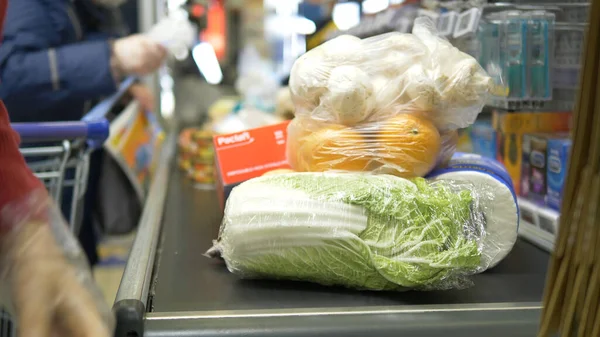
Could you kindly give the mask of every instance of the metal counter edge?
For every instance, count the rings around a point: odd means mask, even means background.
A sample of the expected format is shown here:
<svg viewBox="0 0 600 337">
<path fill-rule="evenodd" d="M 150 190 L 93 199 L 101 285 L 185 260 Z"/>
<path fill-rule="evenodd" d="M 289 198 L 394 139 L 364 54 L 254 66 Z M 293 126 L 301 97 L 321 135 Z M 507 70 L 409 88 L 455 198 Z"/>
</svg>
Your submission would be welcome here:
<svg viewBox="0 0 600 337">
<path fill-rule="evenodd" d="M 177 136 L 176 132 L 170 132 L 161 150 L 157 168 L 153 179 L 139 224 L 137 234 L 133 243 L 130 253 L 113 306 L 113 311 L 117 318 L 116 337 L 143 336 L 144 318 L 147 308 L 148 295 L 161 227 L 170 170 L 173 156 L 175 155 Z"/>
<path fill-rule="evenodd" d="M 185 336 L 210 337 L 226 336 L 231 337 L 253 336 L 276 337 L 304 337 L 324 335 L 334 337 L 361 337 L 370 335 L 386 337 L 407 336 L 416 337 L 443 336 L 468 336 L 485 334 L 486 337 L 506 337 L 535 336 L 541 312 L 541 303 L 492 303 L 455 305 L 399 306 L 317 309 L 296 309 L 250 310 L 155 313 L 148 313 L 145 322 L 145 337 Z"/>
</svg>

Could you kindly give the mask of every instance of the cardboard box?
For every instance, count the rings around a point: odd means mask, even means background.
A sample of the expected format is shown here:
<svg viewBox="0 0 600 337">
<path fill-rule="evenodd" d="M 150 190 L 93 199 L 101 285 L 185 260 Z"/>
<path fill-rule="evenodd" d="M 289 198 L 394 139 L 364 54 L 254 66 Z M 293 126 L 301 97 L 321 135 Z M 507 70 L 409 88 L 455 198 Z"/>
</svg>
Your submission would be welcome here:
<svg viewBox="0 0 600 337">
<path fill-rule="evenodd" d="M 213 140 L 215 149 L 215 159 L 217 178 L 217 193 L 222 210 L 232 188 L 245 181 L 262 175 L 267 172 L 277 169 L 290 169 L 286 156 L 287 130 L 288 122 L 283 123 L 231 134 L 214 136 Z"/>
<path fill-rule="evenodd" d="M 547 170 L 547 193 L 546 202 L 549 207 L 558 211 L 560 211 L 560 207 L 562 202 L 563 191 L 567 176 L 568 161 L 572 143 L 571 139 L 550 139 L 548 143 Z"/>
<path fill-rule="evenodd" d="M 520 113 L 504 112 L 495 111 L 493 114 L 493 124 L 494 128 L 497 132 L 497 155 L 496 159 L 502 163 L 507 169 L 513 181 L 517 195 L 523 195 L 521 190 L 523 153 L 522 154 L 523 142 L 523 135 L 530 133 L 562 133 L 570 131 L 572 120 L 572 114 L 567 112 L 538 112 L 532 113 L 524 112 Z"/>
</svg>

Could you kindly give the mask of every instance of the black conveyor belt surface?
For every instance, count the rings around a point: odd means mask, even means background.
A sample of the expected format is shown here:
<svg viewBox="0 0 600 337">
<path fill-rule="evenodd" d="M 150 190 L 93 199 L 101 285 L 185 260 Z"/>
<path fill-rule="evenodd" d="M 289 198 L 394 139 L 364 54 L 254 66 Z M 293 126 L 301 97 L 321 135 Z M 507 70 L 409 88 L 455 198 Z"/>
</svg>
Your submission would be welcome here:
<svg viewBox="0 0 600 337">
<path fill-rule="evenodd" d="M 549 254 L 523 241 L 519 241 L 510 256 L 496 268 L 474 278 L 475 286 L 466 290 L 435 292 L 409 292 L 401 293 L 361 292 L 338 288 L 330 288 L 306 283 L 240 280 L 228 272 L 223 263 L 218 260 L 212 260 L 201 255 L 211 246 L 211 242 L 217 235 L 220 222 L 220 214 L 215 192 L 195 188 L 177 169 L 173 169 L 168 191 L 163 222 L 163 235 L 153 289 L 152 312 L 163 312 L 267 309 L 286 308 L 332 308 L 374 306 L 467 304 L 472 303 L 541 302 Z"/>
</svg>

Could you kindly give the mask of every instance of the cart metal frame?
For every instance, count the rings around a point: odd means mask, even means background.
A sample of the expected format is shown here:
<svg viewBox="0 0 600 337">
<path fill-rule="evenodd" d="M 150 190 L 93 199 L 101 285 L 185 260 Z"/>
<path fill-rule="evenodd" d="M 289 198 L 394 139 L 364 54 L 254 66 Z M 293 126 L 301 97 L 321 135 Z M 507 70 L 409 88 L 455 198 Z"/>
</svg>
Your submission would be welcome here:
<svg viewBox="0 0 600 337">
<path fill-rule="evenodd" d="M 87 187 L 89 167 L 89 159 L 92 152 L 102 147 L 104 143 L 108 138 L 110 125 L 106 117 L 134 82 L 135 78 L 128 78 L 121 85 L 116 93 L 101 102 L 88 112 L 81 121 L 67 122 L 33 123 L 11 123 L 12 128 L 19 134 L 22 142 L 21 152 L 35 176 L 42 181 L 55 202 L 60 206 L 67 189 L 72 190 L 68 209 L 63 208 L 64 216 L 67 219 L 70 231 L 76 235 L 80 230 L 84 200 Z M 16 327 L 8 312 L 0 309 L 0 337 L 11 337 L 16 336 Z"/>
</svg>

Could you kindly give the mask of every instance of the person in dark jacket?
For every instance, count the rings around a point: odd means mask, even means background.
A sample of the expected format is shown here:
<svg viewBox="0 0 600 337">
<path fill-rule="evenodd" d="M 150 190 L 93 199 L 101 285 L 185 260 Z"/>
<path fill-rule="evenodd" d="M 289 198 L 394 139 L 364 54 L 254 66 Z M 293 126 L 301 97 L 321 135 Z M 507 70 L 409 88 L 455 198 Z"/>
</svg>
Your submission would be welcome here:
<svg viewBox="0 0 600 337">
<path fill-rule="evenodd" d="M 115 92 L 120 81 L 128 75 L 145 75 L 156 71 L 166 57 L 166 49 L 146 36 L 138 34 L 120 37 L 128 32 L 121 17 L 119 7 L 124 0 L 9 0 L 4 29 L 4 39 L 0 47 L 0 98 L 4 101 L 13 122 L 42 122 L 79 120 L 98 100 Z M 102 151 L 97 151 L 91 155 L 88 186 L 84 202 L 83 217 L 79 238 L 91 265 L 97 264 L 98 259 L 96 248 L 97 240 L 93 223 L 93 217 L 103 156 Z M 129 92 L 148 110 L 152 110 L 153 97 L 145 87 L 136 84 Z M 62 203 L 68 206 L 70 196 L 66 195 Z"/>
<path fill-rule="evenodd" d="M 120 0 L 10 0 L 4 30 L 4 40 L 0 48 L 0 97 L 5 102 L 13 122 L 60 121 L 80 119 L 93 102 L 116 91 L 117 85 L 123 76 L 150 74 L 158 68 L 166 56 L 166 50 L 158 43 L 143 35 L 133 35 L 122 38 L 116 38 L 125 31 L 119 19 L 117 6 L 121 4 Z"/>
</svg>

